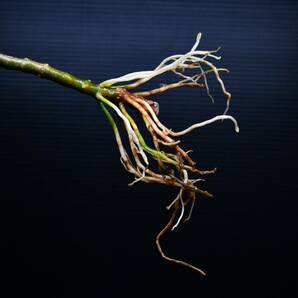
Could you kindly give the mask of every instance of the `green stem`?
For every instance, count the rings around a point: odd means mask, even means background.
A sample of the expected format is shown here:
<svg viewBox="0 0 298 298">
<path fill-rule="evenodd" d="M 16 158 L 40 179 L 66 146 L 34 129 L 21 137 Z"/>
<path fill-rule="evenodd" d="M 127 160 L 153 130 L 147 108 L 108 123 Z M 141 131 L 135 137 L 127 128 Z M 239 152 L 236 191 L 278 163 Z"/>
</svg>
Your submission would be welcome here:
<svg viewBox="0 0 298 298">
<path fill-rule="evenodd" d="M 64 86 L 75 89 L 83 93 L 96 97 L 96 93 L 100 91 L 100 93 L 109 98 L 113 98 L 116 96 L 113 88 L 102 88 L 98 85 L 88 80 L 81 79 L 71 74 L 57 69 L 47 64 L 40 63 L 27 58 L 22 59 L 6 55 L 0 53 L 0 67 L 12 70 L 16 70 L 33 74 L 38 76 L 58 83 Z"/>
<path fill-rule="evenodd" d="M 114 119 L 110 113 L 102 102 L 97 101 L 97 103 L 96 103 L 101 109 L 105 115 L 109 122 L 114 132 L 119 130 L 118 129 L 118 128 Z"/>
</svg>

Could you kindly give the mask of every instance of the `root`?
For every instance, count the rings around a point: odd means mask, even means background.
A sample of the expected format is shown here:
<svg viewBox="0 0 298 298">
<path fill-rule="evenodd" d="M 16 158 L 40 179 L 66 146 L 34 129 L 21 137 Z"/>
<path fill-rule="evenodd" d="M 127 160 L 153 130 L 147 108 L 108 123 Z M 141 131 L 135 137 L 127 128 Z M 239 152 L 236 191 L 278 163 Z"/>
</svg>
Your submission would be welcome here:
<svg viewBox="0 0 298 298">
<path fill-rule="evenodd" d="M 177 216 L 178 210 L 179 209 L 176 202 L 175 207 L 175 209 L 174 209 L 171 217 L 169 221 L 165 226 L 158 234 L 156 237 L 156 241 L 157 248 L 162 258 L 172 263 L 174 263 L 188 268 L 204 276 L 206 276 L 206 273 L 201 269 L 190 264 L 190 263 L 169 257 L 166 255 L 161 247 L 160 242 L 160 238 L 172 227 L 173 223 Z"/>
<path fill-rule="evenodd" d="M 184 266 L 203 275 L 207 275 L 204 271 L 186 262 L 171 258 L 165 255 L 160 245 L 160 239 L 169 229 L 173 230 L 181 224 L 190 221 L 198 195 L 209 198 L 213 197 L 211 193 L 200 188 L 201 177 L 216 173 L 216 168 L 209 170 L 199 169 L 195 161 L 188 155 L 193 151 L 183 149 L 181 140 L 175 139 L 190 133 L 196 129 L 204 127 L 217 121 L 229 120 L 233 122 L 235 131 L 239 133 L 239 127 L 235 118 L 227 114 L 231 98 L 220 75 L 223 72 L 230 72 L 225 68 L 217 68 L 209 59 L 221 60 L 221 57 L 216 54 L 219 50 L 207 51 L 197 50 L 202 34 L 198 34 L 196 41 L 192 48 L 186 54 L 172 55 L 162 60 L 159 65 L 152 70 L 135 72 L 100 83 L 100 88 L 111 88 L 116 98 L 112 98 L 113 102 L 103 96 L 99 90 L 96 96 L 113 129 L 120 154 L 120 160 L 125 170 L 134 175 L 134 180 L 128 185 L 131 186 L 138 182 L 153 183 L 158 183 L 178 188 L 178 193 L 174 200 L 167 206 L 168 211 L 173 208 L 172 217 L 156 238 L 156 244 L 159 252 L 164 259 L 170 262 Z M 150 97 L 178 88 L 205 88 L 209 97 L 214 101 L 210 91 L 207 77 L 213 73 L 226 99 L 226 108 L 223 114 L 201 122 L 196 123 L 181 131 L 173 131 L 159 120 L 159 103 Z M 168 84 L 164 84 L 160 87 L 145 91 L 134 90 L 147 82 L 168 72 L 178 76 L 178 81 Z M 123 143 L 116 123 L 107 108 L 111 109 L 119 118 L 127 134 L 129 151 L 126 149 Z M 148 131 L 149 143 L 145 140 L 139 129 L 137 121 L 130 116 L 130 108 L 136 111 Z M 190 176 L 199 174 L 199 178 Z M 152 160 L 155 165 L 152 169 Z M 128 81 L 128 85 L 122 85 Z"/>
</svg>

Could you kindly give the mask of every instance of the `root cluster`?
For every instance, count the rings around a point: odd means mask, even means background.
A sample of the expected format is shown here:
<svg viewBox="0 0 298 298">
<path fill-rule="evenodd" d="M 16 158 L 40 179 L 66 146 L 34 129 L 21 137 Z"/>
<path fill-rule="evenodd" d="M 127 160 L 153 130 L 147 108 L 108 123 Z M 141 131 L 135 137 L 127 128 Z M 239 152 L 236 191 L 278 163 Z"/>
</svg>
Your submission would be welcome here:
<svg viewBox="0 0 298 298">
<path fill-rule="evenodd" d="M 222 57 L 216 55 L 219 49 L 211 51 L 201 51 L 197 49 L 202 35 L 198 34 L 196 41 L 190 51 L 182 55 L 173 55 L 164 59 L 155 69 L 148 71 L 139 71 L 106 81 L 100 84 L 101 89 L 107 88 L 112 89 L 115 95 L 113 101 L 106 97 L 99 91 L 97 95 L 98 103 L 111 123 L 119 150 L 121 163 L 126 170 L 134 176 L 134 180 L 129 185 L 131 186 L 137 182 L 156 183 L 164 184 L 177 188 L 177 196 L 166 208 L 173 213 L 170 220 L 156 237 L 156 245 L 162 257 L 168 261 L 185 266 L 201 274 L 205 275 L 204 271 L 188 263 L 166 256 L 160 245 L 160 239 L 168 229 L 173 230 L 182 223 L 190 219 L 198 196 L 213 197 L 210 193 L 199 185 L 205 176 L 215 173 L 216 169 L 205 170 L 198 167 L 189 155 L 190 151 L 183 149 L 179 138 L 195 129 L 203 127 L 216 121 L 231 120 L 235 126 L 235 131 L 239 133 L 239 128 L 235 119 L 227 114 L 229 107 L 231 95 L 227 90 L 220 75 L 221 72 L 229 72 L 224 68 L 218 68 L 208 60 L 209 58 L 218 60 Z M 159 106 L 157 102 L 152 99 L 155 95 L 163 93 L 172 89 L 188 87 L 205 88 L 209 96 L 213 100 L 209 90 L 207 78 L 209 74 L 214 74 L 227 100 L 227 105 L 224 113 L 202 122 L 194 124 L 184 130 L 175 132 L 162 123 L 158 118 Z M 180 79 L 176 82 L 146 91 L 136 91 L 135 89 L 143 85 L 150 80 L 167 72 L 172 72 Z M 136 121 L 130 114 L 130 109 L 136 110 L 143 121 L 151 137 L 149 144 L 144 139 Z M 123 123 L 128 139 L 129 151 L 125 146 L 116 123 L 110 111 L 112 109 Z M 191 76 L 187 73 L 196 69 L 198 72 Z"/>
</svg>

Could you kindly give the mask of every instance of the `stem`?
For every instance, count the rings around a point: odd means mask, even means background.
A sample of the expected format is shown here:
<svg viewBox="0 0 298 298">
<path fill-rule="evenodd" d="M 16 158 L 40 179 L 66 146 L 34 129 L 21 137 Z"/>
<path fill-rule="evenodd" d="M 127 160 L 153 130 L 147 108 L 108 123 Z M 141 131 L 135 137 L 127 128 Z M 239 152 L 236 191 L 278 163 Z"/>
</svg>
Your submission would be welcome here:
<svg viewBox="0 0 298 298">
<path fill-rule="evenodd" d="M 105 96 L 115 98 L 114 90 L 111 88 L 102 88 L 98 85 L 94 83 L 89 80 L 84 80 L 77 77 L 71 74 L 57 69 L 47 64 L 40 63 L 27 58 L 22 59 L 6 55 L 0 53 L 0 67 L 12 70 L 16 70 L 33 74 L 38 76 L 58 83 L 62 85 L 70 88 L 75 89 L 81 92 L 95 97 L 98 91 Z"/>
<path fill-rule="evenodd" d="M 97 104 L 101 109 L 105 115 L 109 122 L 113 130 L 114 131 L 118 131 L 118 128 L 114 119 L 103 103 L 98 101 Z"/>
</svg>

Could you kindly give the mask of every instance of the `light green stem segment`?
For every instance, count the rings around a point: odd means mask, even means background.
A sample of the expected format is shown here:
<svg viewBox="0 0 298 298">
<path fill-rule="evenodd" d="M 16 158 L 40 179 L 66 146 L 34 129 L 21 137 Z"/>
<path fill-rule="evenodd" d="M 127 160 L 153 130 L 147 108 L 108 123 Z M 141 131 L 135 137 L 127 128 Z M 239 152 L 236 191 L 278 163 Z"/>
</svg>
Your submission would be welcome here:
<svg viewBox="0 0 298 298">
<path fill-rule="evenodd" d="M 27 58 L 18 58 L 0 53 L 0 66 L 7 69 L 20 71 L 33 74 L 38 76 L 58 83 L 64 86 L 75 89 L 83 93 L 91 95 L 95 97 L 98 91 L 105 96 L 111 98 L 115 98 L 115 89 L 111 88 L 103 88 L 89 80 L 82 79 L 64 71 L 57 69 L 53 67 L 48 64 L 41 63 Z"/>
<path fill-rule="evenodd" d="M 114 131 L 118 132 L 118 128 L 114 119 L 110 113 L 102 102 L 97 101 L 97 104 L 101 109 L 105 115 L 109 122 L 113 130 Z"/>
</svg>

